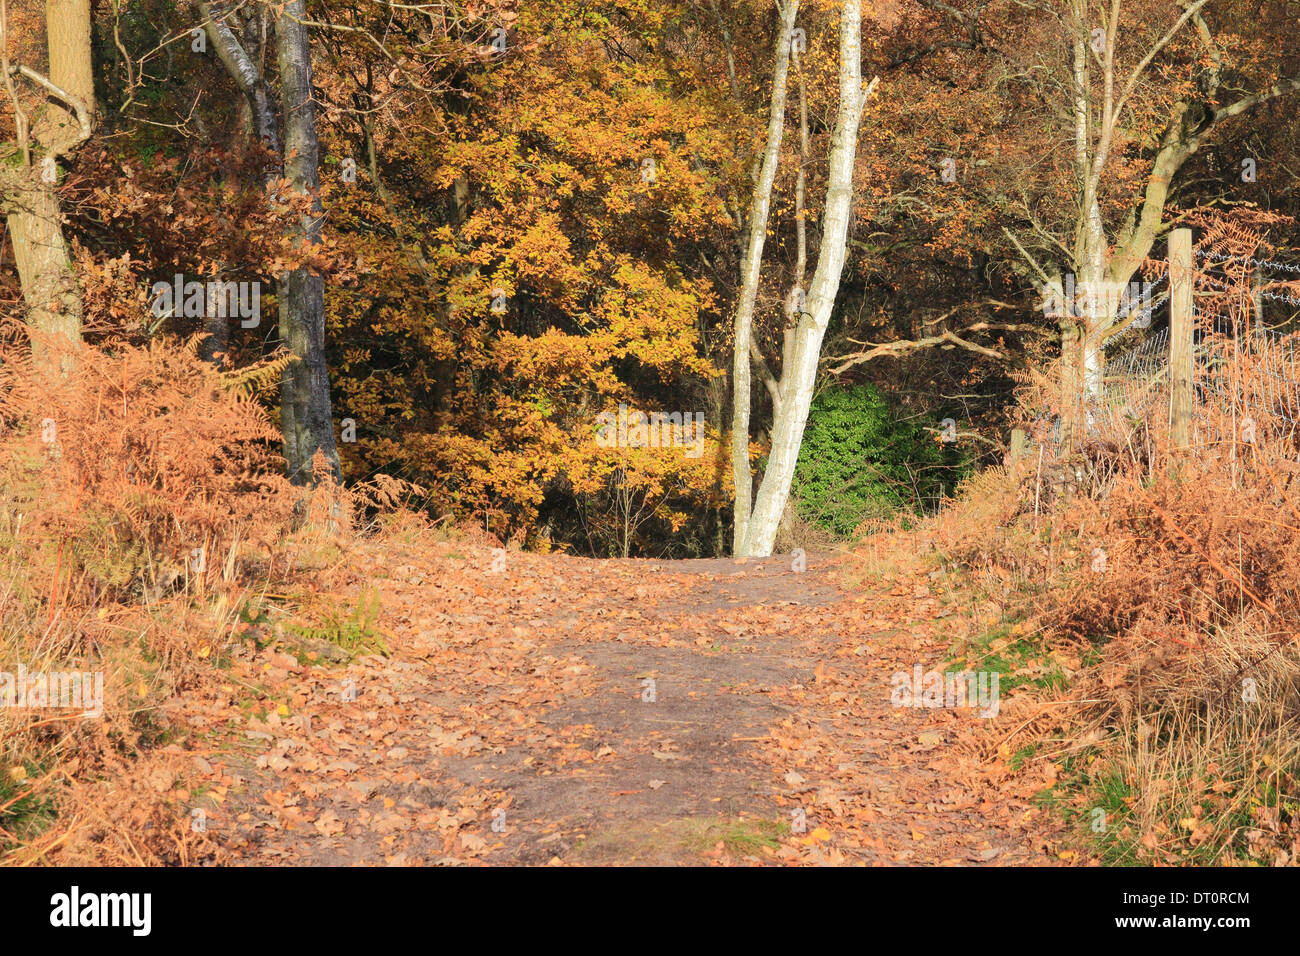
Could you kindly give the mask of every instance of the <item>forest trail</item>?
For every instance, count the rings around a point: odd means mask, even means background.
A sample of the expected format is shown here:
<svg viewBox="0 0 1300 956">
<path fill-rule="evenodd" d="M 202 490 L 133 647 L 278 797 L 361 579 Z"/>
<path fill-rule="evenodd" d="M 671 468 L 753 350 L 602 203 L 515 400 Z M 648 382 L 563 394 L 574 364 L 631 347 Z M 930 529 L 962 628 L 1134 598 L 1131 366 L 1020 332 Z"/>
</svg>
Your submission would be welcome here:
<svg viewBox="0 0 1300 956">
<path fill-rule="evenodd" d="M 791 558 L 673 561 L 597 560 L 503 552 L 451 543 L 403 547 L 390 544 L 349 555 L 352 582 L 340 598 L 356 606 L 365 583 L 378 589 L 389 657 L 366 655 L 342 667 L 301 664 L 274 646 L 247 650 L 234 666 L 269 706 L 240 725 L 226 720 L 209 735 L 212 750 L 197 763 L 210 772 L 210 835 L 238 862 L 304 864 L 916 864 L 1053 863 L 1043 811 L 992 782 L 1007 777 L 975 710 L 894 707 L 890 699 L 892 673 L 943 668 L 946 624 L 962 613 L 922 582 L 895 582 L 872 593 L 846 587 L 851 557 L 808 556 L 806 571 L 794 571 Z"/>
</svg>

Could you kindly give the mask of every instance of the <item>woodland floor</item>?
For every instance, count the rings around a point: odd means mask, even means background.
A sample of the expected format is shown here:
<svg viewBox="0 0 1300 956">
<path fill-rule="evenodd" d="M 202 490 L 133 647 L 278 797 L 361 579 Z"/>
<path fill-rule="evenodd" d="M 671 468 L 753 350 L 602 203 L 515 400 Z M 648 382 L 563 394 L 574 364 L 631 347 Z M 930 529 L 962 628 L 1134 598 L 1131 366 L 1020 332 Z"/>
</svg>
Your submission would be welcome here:
<svg viewBox="0 0 1300 956">
<path fill-rule="evenodd" d="M 491 549 L 443 544 L 365 548 L 350 554 L 340 601 L 355 606 L 363 585 L 378 587 L 389 656 L 367 655 L 342 666 L 302 662 L 278 649 L 246 643 L 231 667 L 230 699 L 188 704 L 185 716 L 206 743 L 195 752 L 210 835 L 232 862 L 251 864 L 704 864 L 1006 865 L 1059 863 L 1050 821 L 1024 791 L 993 782 L 988 727 L 973 711 L 892 707 L 889 678 L 898 670 L 942 668 L 957 599 L 921 580 L 849 587 L 852 557 L 808 556 L 806 572 L 794 572 L 790 560 L 602 561 L 511 552 L 495 574 Z"/>
</svg>

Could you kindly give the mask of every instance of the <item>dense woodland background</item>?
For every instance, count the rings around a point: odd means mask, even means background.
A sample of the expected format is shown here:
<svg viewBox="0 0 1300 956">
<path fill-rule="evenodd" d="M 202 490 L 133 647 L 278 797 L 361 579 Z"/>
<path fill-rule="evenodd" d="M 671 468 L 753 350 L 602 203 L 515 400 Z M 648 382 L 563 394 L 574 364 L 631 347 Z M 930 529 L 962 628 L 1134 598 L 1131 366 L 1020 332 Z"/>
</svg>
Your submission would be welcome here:
<svg viewBox="0 0 1300 956">
<path fill-rule="evenodd" d="M 150 314 L 150 287 L 173 278 L 262 282 L 264 320 L 254 329 L 229 321 L 208 349 L 237 370 L 292 345 L 281 330 L 282 270 L 302 264 L 323 277 L 323 349 L 330 382 L 330 425 L 303 442 L 337 454 L 346 480 L 387 472 L 423 485 L 432 513 L 474 516 L 495 534 L 590 554 L 709 555 L 729 549 L 732 324 L 780 33 L 777 9 L 768 2 L 520 4 L 290 3 L 308 38 L 319 174 L 293 170 L 303 145 L 282 146 L 299 112 L 285 109 L 284 38 L 274 28 L 283 4 L 91 3 L 95 122 L 92 136 L 59 157 L 59 200 L 81 291 L 86 340 L 106 346 L 202 333 L 201 320 Z M 847 264 L 822 352 L 822 409 L 880 388 L 895 449 L 877 462 L 860 461 L 895 507 L 931 508 L 968 466 L 1001 457 L 1013 388 L 1060 346 L 1036 271 L 1082 274 L 1077 227 L 1084 199 L 1075 172 L 1069 67 L 1075 28 L 1115 18 L 1115 58 L 1128 72 L 1172 28 L 1179 27 L 1129 93 L 1096 186 L 1100 213 L 1112 237 L 1146 197 L 1162 142 L 1175 127 L 1199 136 L 1163 199 L 1177 208 L 1244 205 L 1293 212 L 1294 97 L 1282 93 L 1217 121 L 1210 112 L 1300 72 L 1290 53 L 1295 21 L 1285 4 L 1198 4 L 1190 20 L 1178 3 L 1125 3 L 1112 10 L 1065 4 L 903 2 L 867 5 L 862 30 L 862 78 L 880 78 L 862 119 Z M 786 296 L 814 266 L 836 96 L 837 3 L 806 3 L 797 17 L 806 51 L 795 59 L 757 304 L 752 457 L 761 472 L 772 411 L 762 369 L 781 371 Z M 703 412 L 710 445 L 698 460 L 667 449 L 601 449 L 593 439 L 595 414 L 623 402 L 646 411 Z M 46 68 L 44 3 L 9 3 L 8 61 Z M 292 234 L 293 202 L 275 202 L 278 176 L 307 190 L 320 207 L 318 244 L 308 247 Z M 223 61 L 219 34 L 198 32 L 210 15 L 224 16 L 257 77 L 242 93 Z M 30 115 L 49 92 L 17 74 L 14 94 Z M 839 479 L 805 459 L 796 489 Z M 257 103 L 269 104 L 270 152 L 259 150 Z M 959 440 L 930 455 L 944 418 L 956 421 Z M 804 222 L 814 262 L 798 263 L 798 222 Z M 2 273 L 10 303 L 23 300 L 13 268 Z M 796 213 L 796 177 L 805 172 L 807 207 Z M 841 532 L 854 523 L 842 515 L 819 523 Z M 1258 175 L 1244 183 L 1242 158 L 1253 158 Z M 800 162 L 800 120 L 807 122 L 806 160 Z M 802 509 L 817 524 L 819 501 Z"/>
</svg>

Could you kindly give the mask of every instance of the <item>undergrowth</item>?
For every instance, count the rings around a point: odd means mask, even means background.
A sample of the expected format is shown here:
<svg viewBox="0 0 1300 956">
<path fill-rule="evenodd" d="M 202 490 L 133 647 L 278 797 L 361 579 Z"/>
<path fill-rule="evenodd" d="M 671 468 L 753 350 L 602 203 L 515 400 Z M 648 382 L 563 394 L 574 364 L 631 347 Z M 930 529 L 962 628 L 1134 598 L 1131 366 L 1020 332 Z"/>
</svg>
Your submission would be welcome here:
<svg viewBox="0 0 1300 956">
<path fill-rule="evenodd" d="M 34 368 L 25 342 L 0 349 L 0 705 L 0 860 L 11 863 L 188 864 L 219 859 L 221 850 L 204 831 L 191 827 L 192 769 L 182 755 L 190 729 L 176 716 L 176 701 L 222 700 L 225 661 L 273 592 L 309 594 L 357 533 L 404 533 L 414 516 L 394 524 L 383 519 L 419 489 L 384 477 L 346 490 L 326 480 L 322 459 L 312 488 L 294 488 L 285 480 L 277 430 L 252 392 L 264 383 L 256 368 L 228 376 L 197 357 L 194 344 L 158 340 L 146 347 L 78 348 L 68 374 L 54 380 Z M 303 598 L 286 608 L 288 632 L 338 645 L 346 654 L 384 650 L 377 592 L 364 592 L 354 608 L 337 609 Z M 77 687 L 82 696 L 53 692 Z"/>
<path fill-rule="evenodd" d="M 1113 864 L 1295 864 L 1300 858 L 1300 636 L 1300 466 L 1286 415 L 1262 413 L 1249 353 L 1232 362 L 1234 400 L 1201 406 L 1192 447 L 1175 449 L 1162 429 L 1141 424 L 1142 434 L 1089 440 L 1071 458 L 1043 465 L 1035 454 L 971 477 L 943 513 L 912 530 L 897 528 L 860 548 L 864 565 L 883 569 L 891 553 L 958 584 L 971 632 L 954 641 L 950 659 L 968 669 L 998 671 L 1003 692 L 1014 691 L 1023 706 L 1004 709 L 991 725 L 982 754 L 993 777 L 1021 777 L 1068 825 L 1078 849 L 1063 853 Z M 1251 416 L 1241 411 L 1254 394 Z"/>
</svg>

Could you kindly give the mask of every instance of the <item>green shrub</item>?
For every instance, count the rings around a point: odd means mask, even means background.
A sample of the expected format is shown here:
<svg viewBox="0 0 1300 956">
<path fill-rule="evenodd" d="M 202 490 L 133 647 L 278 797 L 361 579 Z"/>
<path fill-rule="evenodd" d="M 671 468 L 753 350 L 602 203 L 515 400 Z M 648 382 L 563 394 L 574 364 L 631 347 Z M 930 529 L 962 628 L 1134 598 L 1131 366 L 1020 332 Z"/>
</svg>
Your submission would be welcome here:
<svg viewBox="0 0 1300 956">
<path fill-rule="evenodd" d="M 937 421 L 898 418 L 879 389 L 869 384 L 823 391 L 812 402 L 792 487 L 800 517 L 820 525 L 840 537 L 847 537 L 866 519 L 889 517 L 901 510 L 919 512 L 946 487 L 950 487 L 966 470 L 954 448 L 940 444 L 936 434 L 925 426 L 937 427 Z"/>
</svg>

